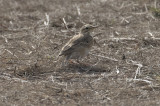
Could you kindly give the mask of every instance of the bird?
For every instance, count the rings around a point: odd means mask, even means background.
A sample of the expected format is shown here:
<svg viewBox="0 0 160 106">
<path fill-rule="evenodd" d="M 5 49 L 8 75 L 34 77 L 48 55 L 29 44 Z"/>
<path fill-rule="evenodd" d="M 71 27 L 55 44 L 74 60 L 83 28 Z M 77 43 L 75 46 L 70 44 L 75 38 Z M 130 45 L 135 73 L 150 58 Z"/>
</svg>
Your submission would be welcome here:
<svg viewBox="0 0 160 106">
<path fill-rule="evenodd" d="M 58 56 L 64 56 L 65 58 L 64 62 L 63 64 L 69 61 L 70 60 L 74 60 L 72 59 L 76 60 L 77 63 L 79 63 L 79 60 L 86 56 L 89 52 L 91 48 L 94 44 L 94 43 L 98 44 L 97 43 L 94 38 L 90 35 L 90 32 L 94 29 L 98 27 L 99 26 L 94 26 L 90 24 L 87 24 L 83 25 L 80 29 L 79 34 L 76 35 L 71 38 L 62 48 Z"/>
</svg>

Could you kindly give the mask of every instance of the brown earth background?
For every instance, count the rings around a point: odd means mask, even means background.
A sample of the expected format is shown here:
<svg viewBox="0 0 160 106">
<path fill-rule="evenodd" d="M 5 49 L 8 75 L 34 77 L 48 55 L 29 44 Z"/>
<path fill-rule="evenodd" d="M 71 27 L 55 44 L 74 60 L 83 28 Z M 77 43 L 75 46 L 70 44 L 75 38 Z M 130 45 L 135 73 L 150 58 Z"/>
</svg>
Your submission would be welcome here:
<svg viewBox="0 0 160 106">
<path fill-rule="evenodd" d="M 160 25 L 160 0 L 0 0 L 0 106 L 81 106 L 160 106 Z M 56 58 L 62 47 L 71 37 L 78 33 L 81 26 L 87 23 L 100 26 L 92 32 L 92 34 L 101 47 L 94 46 L 87 57 L 83 61 L 84 64 L 70 64 L 62 68 L 61 64 L 64 58 L 57 60 Z"/>
</svg>

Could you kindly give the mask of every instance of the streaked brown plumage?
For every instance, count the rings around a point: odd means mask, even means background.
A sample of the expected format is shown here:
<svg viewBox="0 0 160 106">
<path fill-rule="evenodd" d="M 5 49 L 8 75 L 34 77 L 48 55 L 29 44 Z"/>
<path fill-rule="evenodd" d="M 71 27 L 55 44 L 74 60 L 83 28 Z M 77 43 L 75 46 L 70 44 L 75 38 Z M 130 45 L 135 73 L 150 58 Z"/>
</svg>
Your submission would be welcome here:
<svg viewBox="0 0 160 106">
<path fill-rule="evenodd" d="M 77 35 L 76 35 L 69 40 L 62 49 L 59 55 L 60 56 L 64 55 L 63 56 L 67 59 L 64 61 L 68 61 L 70 59 L 76 59 L 77 61 L 87 55 L 89 51 L 93 45 L 94 44 L 94 40 L 92 36 L 90 35 L 90 31 L 95 28 L 96 28 L 96 26 L 92 26 L 92 25 L 87 24 L 85 25 L 80 29 L 80 33 Z"/>
</svg>

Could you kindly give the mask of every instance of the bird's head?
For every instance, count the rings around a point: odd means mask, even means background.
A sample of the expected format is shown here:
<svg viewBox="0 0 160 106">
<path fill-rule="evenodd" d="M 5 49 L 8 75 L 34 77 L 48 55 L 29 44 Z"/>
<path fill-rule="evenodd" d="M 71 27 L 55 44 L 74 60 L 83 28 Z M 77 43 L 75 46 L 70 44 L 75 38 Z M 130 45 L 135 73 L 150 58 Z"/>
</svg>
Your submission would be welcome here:
<svg viewBox="0 0 160 106">
<path fill-rule="evenodd" d="M 95 26 L 88 24 L 84 25 L 80 30 L 80 34 L 81 33 L 83 34 L 88 33 L 92 30 L 98 27 L 99 26 Z"/>
</svg>

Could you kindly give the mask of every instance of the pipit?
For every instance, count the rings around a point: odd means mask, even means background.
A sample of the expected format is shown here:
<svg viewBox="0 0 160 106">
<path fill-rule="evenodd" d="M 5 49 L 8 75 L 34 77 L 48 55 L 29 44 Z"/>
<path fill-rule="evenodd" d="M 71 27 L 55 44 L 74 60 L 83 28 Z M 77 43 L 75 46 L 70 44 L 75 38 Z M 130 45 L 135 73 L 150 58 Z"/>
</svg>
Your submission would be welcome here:
<svg viewBox="0 0 160 106">
<path fill-rule="evenodd" d="M 97 28 L 97 26 L 89 25 L 91 24 L 87 24 L 83 26 L 80 30 L 79 34 L 72 37 L 65 45 L 62 49 L 59 55 L 60 56 L 64 56 L 65 58 L 64 64 L 65 63 L 69 61 L 67 60 L 73 60 L 71 59 L 77 60 L 78 64 L 79 62 L 79 60 L 86 56 L 89 52 L 91 48 L 94 44 L 95 43 L 96 43 L 95 39 L 90 35 L 90 31 L 91 31 L 96 28 Z"/>
</svg>

